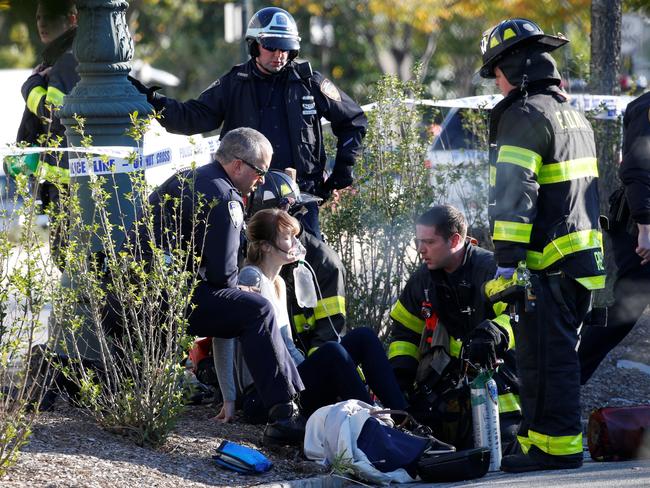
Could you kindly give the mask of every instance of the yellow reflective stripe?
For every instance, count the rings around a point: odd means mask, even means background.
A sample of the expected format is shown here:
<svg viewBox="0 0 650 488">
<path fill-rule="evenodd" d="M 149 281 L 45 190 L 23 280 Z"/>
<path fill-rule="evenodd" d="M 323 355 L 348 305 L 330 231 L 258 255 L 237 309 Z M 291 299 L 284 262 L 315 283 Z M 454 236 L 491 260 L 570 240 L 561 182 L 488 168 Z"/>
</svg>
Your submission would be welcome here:
<svg viewBox="0 0 650 488">
<path fill-rule="evenodd" d="M 553 240 L 545 246 L 542 252 L 528 250 L 526 262 L 529 268 L 535 270 L 543 270 L 562 258 L 574 253 L 590 249 L 602 249 L 602 233 L 594 229 L 590 229 L 571 233 Z"/>
<path fill-rule="evenodd" d="M 448 338 L 450 339 L 449 346 L 449 352 L 450 356 L 458 358 L 460 357 L 460 353 L 462 348 L 462 341 L 451 336 Z"/>
<path fill-rule="evenodd" d="M 495 312 L 495 316 L 498 316 L 506 312 L 508 305 L 507 303 L 503 302 L 495 302 L 492 307 L 494 312 Z"/>
<path fill-rule="evenodd" d="M 504 42 L 506 40 L 507 40 L 513 37 L 516 37 L 516 33 L 514 32 L 512 28 L 507 28 L 504 32 L 502 37 Z"/>
<path fill-rule="evenodd" d="M 398 356 L 410 356 L 414 358 L 419 361 L 420 357 L 419 348 L 414 344 L 410 342 L 404 341 L 394 341 L 389 345 L 388 354 L 388 360 Z"/>
<path fill-rule="evenodd" d="M 492 165 L 490 165 L 489 170 L 489 186 L 494 187 L 496 184 L 496 166 Z"/>
<path fill-rule="evenodd" d="M 579 454 L 583 452 L 582 433 L 569 436 L 551 436 L 528 430 L 528 436 L 529 446 L 534 445 L 544 452 L 548 454 L 557 456 Z"/>
<path fill-rule="evenodd" d="M 295 328 L 298 333 L 302 333 L 311 329 L 315 324 L 315 318 L 313 315 L 308 318 L 306 318 L 304 314 L 298 314 L 293 316 L 294 324 Z"/>
<path fill-rule="evenodd" d="M 598 276 L 593 276 L 589 277 L 575 278 L 577 282 L 578 282 L 587 289 L 590 290 L 602 289 L 605 288 L 606 279 L 606 275 L 602 275 Z"/>
<path fill-rule="evenodd" d="M 28 96 L 26 105 L 27 105 L 28 110 L 34 114 L 38 115 L 38 106 L 41 100 L 46 94 L 47 92 L 45 88 L 40 86 L 37 86 L 31 90 Z"/>
<path fill-rule="evenodd" d="M 524 223 L 495 220 L 494 225 L 493 240 L 516 242 L 527 244 L 529 243 L 533 225 Z"/>
<path fill-rule="evenodd" d="M 317 347 L 314 347 L 310 348 L 307 354 L 307 356 L 309 356 L 313 353 L 319 348 Z"/>
<path fill-rule="evenodd" d="M 539 172 L 538 182 L 541 184 L 549 184 L 563 182 L 580 178 L 591 177 L 598 177 L 597 159 L 593 157 L 589 157 L 553 163 L 544 164 Z"/>
<path fill-rule="evenodd" d="M 521 411 L 519 396 L 512 393 L 506 393 L 498 396 L 498 402 L 499 410 L 500 414 L 512 412 Z"/>
<path fill-rule="evenodd" d="M 532 444 L 528 436 L 525 436 L 517 435 L 517 439 L 521 447 L 524 454 L 527 454 Z"/>
<path fill-rule="evenodd" d="M 359 375 L 363 383 L 366 383 L 366 379 L 365 374 L 364 374 L 362 369 L 361 366 L 357 366 L 357 372 Z"/>
<path fill-rule="evenodd" d="M 495 36 L 494 34 L 490 40 L 490 48 L 492 48 L 499 44 L 500 42 L 496 35 Z"/>
<path fill-rule="evenodd" d="M 506 145 L 502 145 L 499 149 L 497 160 L 497 163 L 510 163 L 521 167 L 537 174 L 542 164 L 542 157 L 535 152 L 521 147 Z"/>
<path fill-rule="evenodd" d="M 334 297 L 329 297 L 318 300 L 314 311 L 314 315 L 317 320 L 339 314 L 346 315 L 345 302 L 345 298 L 341 296 L 332 296 Z"/>
<path fill-rule="evenodd" d="M 508 349 L 514 349 L 515 345 L 514 333 L 512 328 L 509 315 L 504 314 L 500 314 L 492 320 L 502 327 L 507 331 L 509 336 Z"/>
<path fill-rule="evenodd" d="M 66 94 L 54 86 L 49 86 L 47 90 L 46 102 L 54 106 L 59 107 L 63 105 L 63 99 Z"/>
<path fill-rule="evenodd" d="M 392 318 L 407 328 L 419 334 L 422 333 L 425 323 L 423 319 L 409 312 L 399 299 L 390 313 L 390 317 Z"/>
<path fill-rule="evenodd" d="M 37 171 L 39 177 L 49 182 L 60 182 L 65 184 L 69 184 L 70 179 L 69 174 L 69 169 L 63 168 L 42 162 L 40 162 Z"/>
</svg>

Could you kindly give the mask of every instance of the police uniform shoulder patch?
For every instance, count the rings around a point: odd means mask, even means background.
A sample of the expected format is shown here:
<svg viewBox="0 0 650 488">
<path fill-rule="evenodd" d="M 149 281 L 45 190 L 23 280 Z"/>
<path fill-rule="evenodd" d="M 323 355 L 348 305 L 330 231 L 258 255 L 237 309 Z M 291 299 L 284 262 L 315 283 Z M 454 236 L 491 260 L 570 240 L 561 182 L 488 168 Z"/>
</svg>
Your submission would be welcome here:
<svg viewBox="0 0 650 488">
<path fill-rule="evenodd" d="M 238 228 L 242 225 L 244 221 L 244 217 L 243 210 L 241 203 L 237 201 L 232 200 L 228 202 L 228 209 L 232 223 L 233 223 L 234 227 Z"/>
<path fill-rule="evenodd" d="M 340 102 L 341 100 L 341 96 L 339 91 L 335 85 L 328 78 L 324 78 L 320 85 L 320 89 L 323 94 L 329 98 L 335 101 Z"/>
</svg>

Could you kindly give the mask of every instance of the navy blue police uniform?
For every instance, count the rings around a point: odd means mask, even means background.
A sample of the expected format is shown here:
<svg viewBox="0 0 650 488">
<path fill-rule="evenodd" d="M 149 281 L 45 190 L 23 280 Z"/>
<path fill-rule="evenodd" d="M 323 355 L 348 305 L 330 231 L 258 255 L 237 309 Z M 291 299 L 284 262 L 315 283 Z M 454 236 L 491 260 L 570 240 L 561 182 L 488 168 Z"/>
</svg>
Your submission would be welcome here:
<svg viewBox="0 0 650 488">
<path fill-rule="evenodd" d="M 252 58 L 246 63 L 234 66 L 229 72 L 217 80 L 196 99 L 182 102 L 156 94 L 148 98 L 157 111 L 162 111 L 161 123 L 169 132 L 189 135 L 211 131 L 221 127 L 221 138 L 230 130 L 241 127 L 250 127 L 258 130 L 268 138 L 274 149 L 271 169 L 296 168 L 297 181 L 301 190 L 325 196 L 334 188 L 342 188 L 352 183 L 352 167 L 361 151 L 361 144 L 367 128 L 367 120 L 360 106 L 320 73 L 312 71 L 308 61 L 290 61 L 280 73 L 265 76 L 256 67 Z M 331 177 L 325 183 L 323 174 L 327 161 L 320 118 L 330 120 L 332 131 L 338 140 L 336 157 Z M 310 202 L 307 206 L 309 212 L 302 222 L 315 235 L 320 238 L 320 228 L 318 222 L 318 206 Z"/>
<path fill-rule="evenodd" d="M 238 261 L 240 238 L 244 223 L 244 205 L 241 196 L 218 161 L 179 176 L 174 175 L 159 187 L 150 197 L 150 203 L 156 208 L 162 207 L 165 211 L 155 212 L 154 222 L 157 245 L 164 248 L 168 239 L 177 239 L 179 234 L 178 225 L 172 224 L 180 213 L 180 237 L 186 246 L 192 246 L 196 255 L 201 255 L 200 270 L 201 279 L 192 298 L 193 309 L 189 315 L 189 332 L 193 335 L 227 338 L 239 337 L 245 359 L 266 408 L 288 401 L 304 388 L 294 363 L 289 355 L 275 321 L 272 305 L 258 293 L 237 289 Z M 174 235 L 165 233 L 162 229 L 174 229 Z M 174 201 L 183 201 L 180 210 Z M 198 219 L 195 214 L 198 207 Z"/>
</svg>

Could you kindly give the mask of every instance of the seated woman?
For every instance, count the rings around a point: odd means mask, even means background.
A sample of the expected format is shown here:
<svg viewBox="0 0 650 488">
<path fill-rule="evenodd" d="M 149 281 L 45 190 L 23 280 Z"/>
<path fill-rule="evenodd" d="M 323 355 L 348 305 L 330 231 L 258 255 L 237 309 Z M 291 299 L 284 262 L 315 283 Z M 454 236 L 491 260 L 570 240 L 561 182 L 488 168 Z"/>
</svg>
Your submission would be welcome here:
<svg viewBox="0 0 650 488">
<path fill-rule="evenodd" d="M 327 342 L 307 358 L 294 346 L 286 305 L 286 291 L 284 281 L 279 275 L 282 266 L 298 259 L 300 243 L 296 238 L 300 228 L 297 220 L 285 211 L 277 209 L 264 209 L 254 214 L 247 227 L 248 246 L 247 261 L 248 265 L 241 270 L 239 278 L 240 285 L 258 291 L 272 303 L 278 324 L 291 357 L 296 364 L 305 387 L 299 402 L 303 415 L 308 416 L 322 406 L 349 399 L 357 399 L 372 404 L 372 400 L 357 370 L 357 365 L 361 366 L 368 384 L 383 406 L 392 409 L 405 409 L 407 405 L 392 371 L 381 343 L 373 331 L 367 328 L 356 328 L 341 338 L 341 342 Z M 233 370 L 235 343 L 234 339 L 212 339 L 216 370 L 224 400 L 223 407 L 215 419 L 227 423 L 234 417 L 236 390 Z M 243 378 L 242 390 L 252 384 L 242 360 L 238 360 L 236 365 L 239 371 L 238 377 Z"/>
</svg>

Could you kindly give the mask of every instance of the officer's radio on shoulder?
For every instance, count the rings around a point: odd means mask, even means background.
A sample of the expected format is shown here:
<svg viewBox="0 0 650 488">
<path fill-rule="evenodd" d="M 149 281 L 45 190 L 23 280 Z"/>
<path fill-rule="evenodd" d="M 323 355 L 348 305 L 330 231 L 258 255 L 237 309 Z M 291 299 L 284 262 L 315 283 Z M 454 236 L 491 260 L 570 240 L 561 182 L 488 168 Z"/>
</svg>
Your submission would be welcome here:
<svg viewBox="0 0 650 488">
<path fill-rule="evenodd" d="M 296 71 L 302 79 L 307 79 L 313 77 L 313 71 L 311 67 L 310 62 L 306 60 L 300 60 L 296 59 L 294 62 Z"/>
</svg>

